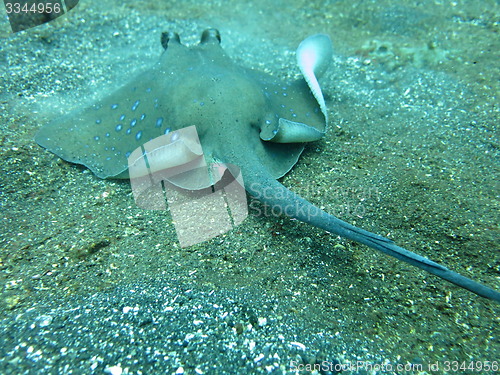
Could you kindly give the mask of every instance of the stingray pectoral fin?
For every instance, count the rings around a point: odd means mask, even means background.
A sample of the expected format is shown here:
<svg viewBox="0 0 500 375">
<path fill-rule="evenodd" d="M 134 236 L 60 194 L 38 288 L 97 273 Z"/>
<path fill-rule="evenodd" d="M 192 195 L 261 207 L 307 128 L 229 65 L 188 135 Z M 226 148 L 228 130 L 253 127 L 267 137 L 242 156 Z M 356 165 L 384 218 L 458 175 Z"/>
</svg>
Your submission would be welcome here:
<svg viewBox="0 0 500 375">
<path fill-rule="evenodd" d="M 326 119 L 327 119 L 327 115 L 326 104 L 318 82 L 317 77 L 321 75 L 325 71 L 331 60 L 333 52 L 331 39 L 328 35 L 322 34 L 315 34 L 302 41 L 297 49 L 296 54 L 298 65 L 312 93 L 316 99 Z"/>
<path fill-rule="evenodd" d="M 280 117 L 277 129 L 272 129 L 269 127 L 265 127 L 261 130 L 260 137 L 262 140 L 275 142 L 278 143 L 297 143 L 317 141 L 324 136 L 325 132 L 321 131 L 316 128 L 303 123 L 291 121 Z"/>
<path fill-rule="evenodd" d="M 309 142 L 318 140 L 325 134 L 327 127 L 326 118 L 319 105 L 316 99 L 312 94 L 307 84 L 304 80 L 299 80 L 289 85 L 281 87 L 275 84 L 267 84 L 267 89 L 266 94 L 269 99 L 269 113 L 267 117 L 263 119 L 260 129 L 260 137 L 262 140 L 280 143 Z"/>
<path fill-rule="evenodd" d="M 324 34 L 316 34 L 305 39 L 299 46 L 296 52 L 298 64 L 306 82 L 300 80 L 288 86 L 280 85 L 266 81 L 264 88 L 264 92 L 270 103 L 270 113 L 274 112 L 275 117 L 270 116 L 266 118 L 261 126 L 260 139 L 280 143 L 308 142 L 320 139 L 326 132 L 328 118 L 326 105 L 317 77 L 323 73 L 331 61 L 332 55 L 332 44 L 330 38 Z"/>
</svg>

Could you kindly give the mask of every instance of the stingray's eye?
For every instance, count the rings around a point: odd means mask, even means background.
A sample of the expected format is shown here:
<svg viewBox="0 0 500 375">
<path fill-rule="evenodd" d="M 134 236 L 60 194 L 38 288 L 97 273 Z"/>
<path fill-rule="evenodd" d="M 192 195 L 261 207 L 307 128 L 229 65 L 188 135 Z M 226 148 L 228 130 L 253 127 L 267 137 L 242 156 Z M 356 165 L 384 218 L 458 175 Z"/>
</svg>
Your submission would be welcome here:
<svg viewBox="0 0 500 375">
<path fill-rule="evenodd" d="M 218 30 L 213 28 L 211 29 L 206 29 L 202 34 L 200 42 L 202 44 L 204 44 L 217 41 L 220 44 L 221 40 L 220 34 Z"/>
<path fill-rule="evenodd" d="M 179 34 L 171 32 L 163 32 L 161 35 L 161 43 L 162 47 L 166 50 L 168 46 L 168 44 L 171 40 L 174 42 L 178 44 L 180 44 L 180 39 Z"/>
</svg>

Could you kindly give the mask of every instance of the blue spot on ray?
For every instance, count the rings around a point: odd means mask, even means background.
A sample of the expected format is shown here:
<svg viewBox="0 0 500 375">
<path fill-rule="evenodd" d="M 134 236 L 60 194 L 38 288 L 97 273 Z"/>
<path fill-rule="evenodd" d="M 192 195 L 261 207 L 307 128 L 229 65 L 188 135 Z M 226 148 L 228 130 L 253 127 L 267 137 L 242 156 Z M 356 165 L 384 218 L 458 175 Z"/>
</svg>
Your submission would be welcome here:
<svg viewBox="0 0 500 375">
<path fill-rule="evenodd" d="M 163 122 L 163 117 L 159 117 L 158 119 L 157 117 L 156 123 L 156 127 L 161 127 Z"/>
<path fill-rule="evenodd" d="M 117 132 L 122 130 L 123 127 L 122 124 L 117 124 L 119 125 L 116 125 L 115 129 Z"/>
<path fill-rule="evenodd" d="M 134 111 L 135 111 L 139 105 L 140 103 L 140 101 L 138 100 L 136 100 L 131 108 L 133 112 Z"/>
<path fill-rule="evenodd" d="M 141 131 L 137 132 L 137 133 L 135 137 L 138 142 L 141 138 L 142 136 L 142 131 Z"/>
</svg>

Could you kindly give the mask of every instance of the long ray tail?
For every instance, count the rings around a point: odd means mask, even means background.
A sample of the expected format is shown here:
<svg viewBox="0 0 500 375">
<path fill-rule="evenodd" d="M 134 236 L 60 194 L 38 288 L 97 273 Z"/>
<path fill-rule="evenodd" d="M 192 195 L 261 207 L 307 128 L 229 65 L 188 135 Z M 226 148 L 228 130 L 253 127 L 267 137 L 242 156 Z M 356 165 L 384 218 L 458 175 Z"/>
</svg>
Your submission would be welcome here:
<svg viewBox="0 0 500 375">
<path fill-rule="evenodd" d="M 268 206 L 279 208 L 279 211 L 291 217 L 351 240 L 361 243 L 415 266 L 481 296 L 500 303 L 500 293 L 493 289 L 450 270 L 446 267 L 396 245 L 392 240 L 356 227 L 325 212 L 289 190 L 270 176 L 263 173 L 245 173 L 245 187 L 249 194 Z"/>
</svg>

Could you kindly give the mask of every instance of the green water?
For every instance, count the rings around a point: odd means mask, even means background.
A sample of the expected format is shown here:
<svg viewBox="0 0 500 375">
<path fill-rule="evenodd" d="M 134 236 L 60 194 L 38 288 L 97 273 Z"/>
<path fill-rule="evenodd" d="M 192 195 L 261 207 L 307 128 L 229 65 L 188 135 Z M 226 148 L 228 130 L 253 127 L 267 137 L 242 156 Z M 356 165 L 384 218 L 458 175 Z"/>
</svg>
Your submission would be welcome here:
<svg viewBox="0 0 500 375">
<path fill-rule="evenodd" d="M 287 80 L 298 76 L 293 53 L 300 40 L 315 32 L 329 33 L 334 44 L 335 60 L 321 83 L 330 113 L 330 129 L 325 139 L 310 146 L 282 183 L 298 194 L 355 225 L 388 236 L 401 245 L 497 289 L 500 285 L 500 260 L 498 228 L 498 139 L 499 9 L 496 1 L 334 1 L 178 2 L 127 1 L 118 6 L 113 1 L 83 2 L 61 19 L 25 32 L 10 35 L 6 18 L 0 22 L 0 108 L 1 208 L 0 243 L 1 315 L 9 320 L 41 301 L 56 301 L 110 290 L 122 284 L 166 275 L 180 277 L 194 287 L 207 287 L 216 290 L 255 290 L 278 302 L 311 329 L 338 338 L 336 358 L 346 362 L 355 360 L 354 352 L 362 351 L 374 363 L 441 363 L 439 370 L 426 373 L 445 373 L 444 361 L 492 361 L 500 357 L 498 306 L 393 259 L 287 218 L 249 216 L 243 224 L 218 238 L 181 250 L 168 212 L 143 211 L 134 205 L 129 183 L 97 179 L 86 169 L 65 163 L 36 145 L 32 138 L 39 127 L 59 115 L 101 97 L 156 61 L 161 52 L 160 33 L 167 30 L 177 31 L 186 44 L 196 43 L 202 30 L 209 26 L 220 29 L 224 49 L 240 64 L 266 71 Z"/>
</svg>

